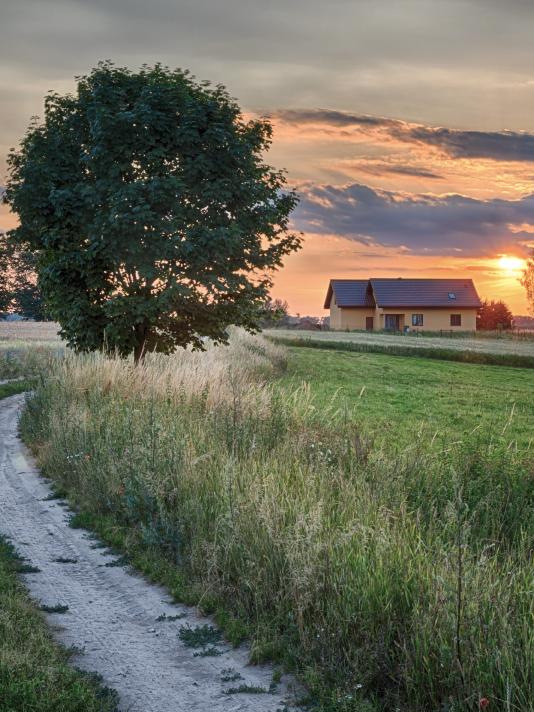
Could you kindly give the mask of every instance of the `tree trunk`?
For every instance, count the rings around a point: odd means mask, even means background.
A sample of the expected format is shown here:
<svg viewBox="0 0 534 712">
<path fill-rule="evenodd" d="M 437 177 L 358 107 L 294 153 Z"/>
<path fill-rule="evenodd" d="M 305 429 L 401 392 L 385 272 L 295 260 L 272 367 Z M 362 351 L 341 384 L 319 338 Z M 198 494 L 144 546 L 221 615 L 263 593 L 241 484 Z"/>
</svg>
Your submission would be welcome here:
<svg viewBox="0 0 534 712">
<path fill-rule="evenodd" d="M 146 329 L 143 327 L 137 327 L 136 330 L 136 342 L 134 348 L 134 365 L 138 365 L 144 361 L 146 350 L 145 352 L 146 338 Z"/>
</svg>

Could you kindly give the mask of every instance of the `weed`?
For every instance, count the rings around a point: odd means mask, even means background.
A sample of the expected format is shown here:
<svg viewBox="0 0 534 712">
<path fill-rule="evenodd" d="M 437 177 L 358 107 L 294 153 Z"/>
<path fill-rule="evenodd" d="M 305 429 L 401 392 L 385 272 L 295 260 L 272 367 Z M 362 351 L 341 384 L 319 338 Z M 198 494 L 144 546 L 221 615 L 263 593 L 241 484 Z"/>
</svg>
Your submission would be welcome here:
<svg viewBox="0 0 534 712">
<path fill-rule="evenodd" d="M 57 604 L 52 606 L 46 605 L 41 605 L 40 608 L 41 611 L 49 613 L 53 613 L 64 614 L 70 609 L 68 605 Z"/>
<path fill-rule="evenodd" d="M 42 571 L 38 567 L 28 563 L 21 561 L 16 568 L 16 572 L 20 574 L 40 573 Z"/>
<path fill-rule="evenodd" d="M 233 668 L 224 668 L 221 672 L 221 682 L 234 682 L 243 679 L 242 675 Z"/>
<path fill-rule="evenodd" d="M 241 694 L 266 694 L 270 691 L 265 688 L 246 684 L 242 684 L 236 687 L 232 687 L 222 692 L 226 695 Z"/>
<path fill-rule="evenodd" d="M 169 622 L 178 620 L 183 619 L 186 615 L 185 613 L 181 613 L 174 615 L 168 615 L 164 613 L 157 617 L 156 621 L 160 622 L 165 621 Z"/>
<path fill-rule="evenodd" d="M 70 564 L 76 564 L 79 560 L 75 558 L 63 557 L 58 557 L 53 560 L 55 563 Z"/>
<path fill-rule="evenodd" d="M 210 644 L 201 650 L 194 653 L 194 657 L 213 657 L 223 655 L 224 651 Z"/>
<path fill-rule="evenodd" d="M 195 648 L 200 648 L 219 643 L 222 638 L 222 633 L 211 625 L 206 624 L 193 628 L 187 625 L 185 626 L 181 626 L 178 634 L 181 641 L 186 647 Z"/>
</svg>

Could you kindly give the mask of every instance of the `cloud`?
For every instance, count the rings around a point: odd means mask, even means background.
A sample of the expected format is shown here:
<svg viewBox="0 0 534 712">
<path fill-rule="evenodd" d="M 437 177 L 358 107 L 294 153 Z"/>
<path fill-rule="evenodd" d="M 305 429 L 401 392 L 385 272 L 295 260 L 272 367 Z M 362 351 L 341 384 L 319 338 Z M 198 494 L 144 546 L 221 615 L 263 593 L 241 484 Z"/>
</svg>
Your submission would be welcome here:
<svg viewBox="0 0 534 712">
<path fill-rule="evenodd" d="M 440 127 L 435 127 L 382 117 L 323 109 L 279 110 L 271 114 L 273 119 L 298 130 L 312 129 L 330 135 L 337 129 L 340 140 L 346 140 L 351 137 L 356 140 L 374 140 L 380 143 L 396 142 L 430 147 L 452 158 L 469 158 L 488 159 L 496 161 L 534 162 L 534 133 L 515 131 L 470 131 Z"/>
<path fill-rule="evenodd" d="M 443 179 L 443 176 L 435 172 L 425 168 L 417 166 L 390 163 L 386 162 L 367 162 L 363 161 L 347 161 L 343 162 L 342 166 L 348 168 L 352 168 L 361 173 L 377 176 L 396 175 L 437 180 Z"/>
<path fill-rule="evenodd" d="M 305 184 L 300 187 L 301 202 L 292 216 L 295 228 L 307 233 L 334 234 L 372 246 L 377 245 L 407 249 L 414 254 L 440 255 L 487 256 L 513 251 L 525 252 L 527 241 L 533 237 L 524 231 L 517 231 L 517 225 L 534 225 L 534 193 L 519 200 L 492 199 L 488 200 L 475 199 L 459 194 L 442 195 L 404 193 L 374 189 L 358 183 L 351 183 L 342 186 Z"/>
</svg>

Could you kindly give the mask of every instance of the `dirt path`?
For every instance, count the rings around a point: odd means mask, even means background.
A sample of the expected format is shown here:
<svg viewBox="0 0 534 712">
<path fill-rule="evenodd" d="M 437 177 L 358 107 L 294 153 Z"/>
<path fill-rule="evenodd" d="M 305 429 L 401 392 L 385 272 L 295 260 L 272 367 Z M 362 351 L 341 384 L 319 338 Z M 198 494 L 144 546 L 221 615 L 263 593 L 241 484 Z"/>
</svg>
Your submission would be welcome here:
<svg viewBox="0 0 534 712">
<path fill-rule="evenodd" d="M 96 544 L 89 532 L 68 527 L 69 512 L 56 500 L 45 500 L 52 490 L 38 473 L 17 436 L 17 418 L 24 396 L 14 396 L 0 401 L 0 533 L 7 536 L 29 562 L 40 569 L 40 573 L 26 574 L 23 579 L 33 598 L 47 606 L 68 605 L 68 612 L 46 614 L 61 644 L 81 649 L 73 661 L 79 668 L 100 673 L 106 684 L 119 692 L 122 710 L 133 712 L 273 712 L 284 707 L 289 686 L 283 682 L 274 693 L 226 693 L 229 689 L 246 685 L 267 690 L 272 683 L 272 669 L 267 666 L 247 666 L 247 649 L 231 649 L 227 644 L 216 644 L 223 654 L 207 657 L 199 656 L 197 650 L 185 646 L 177 635 L 181 626 L 197 627 L 212 622 L 199 616 L 193 608 L 172 604 L 169 594 L 164 589 L 147 583 L 130 569 L 109 564 L 117 559 Z M 156 620 L 163 616 L 181 616 L 179 620 Z"/>
</svg>

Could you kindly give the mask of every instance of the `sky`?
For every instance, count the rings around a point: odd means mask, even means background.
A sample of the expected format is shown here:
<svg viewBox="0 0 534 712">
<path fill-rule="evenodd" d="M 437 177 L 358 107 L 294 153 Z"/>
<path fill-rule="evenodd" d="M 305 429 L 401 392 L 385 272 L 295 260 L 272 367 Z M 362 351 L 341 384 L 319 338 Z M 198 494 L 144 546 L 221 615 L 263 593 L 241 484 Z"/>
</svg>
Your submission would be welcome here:
<svg viewBox="0 0 534 712">
<path fill-rule="evenodd" d="M 0 0 L 0 187 L 6 178 L 6 153 L 18 144 L 32 116 L 41 115 L 46 91 L 72 92 L 75 76 L 85 74 L 102 59 L 133 68 L 156 62 L 191 70 L 198 78 L 225 84 L 247 115 L 269 116 L 274 126 L 273 146 L 266 158 L 274 167 L 287 169 L 288 183 L 299 192 L 300 202 L 292 217 L 293 228 L 304 233 L 303 250 L 289 257 L 276 277 L 272 296 L 287 299 L 292 313 L 324 315 L 323 302 L 329 278 L 406 277 L 472 277 L 482 298 L 503 298 L 517 315 L 528 312 L 523 290 L 517 281 L 525 258 L 534 244 L 534 4 L 529 0 L 234 0 Z M 0 207 L 0 229 L 9 229 L 17 219 Z"/>
</svg>

